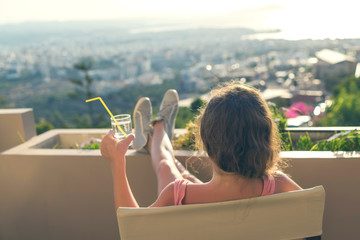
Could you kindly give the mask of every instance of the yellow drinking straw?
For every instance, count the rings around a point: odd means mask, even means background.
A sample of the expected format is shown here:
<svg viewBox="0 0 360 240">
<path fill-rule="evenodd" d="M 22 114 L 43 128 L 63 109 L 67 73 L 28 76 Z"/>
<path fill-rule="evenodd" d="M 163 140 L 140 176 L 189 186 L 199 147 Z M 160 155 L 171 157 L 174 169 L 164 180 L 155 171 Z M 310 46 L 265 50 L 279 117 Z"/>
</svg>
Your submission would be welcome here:
<svg viewBox="0 0 360 240">
<path fill-rule="evenodd" d="M 120 126 L 116 120 L 113 115 L 108 108 L 104 102 L 101 97 L 98 97 L 94 98 L 86 100 L 86 102 L 90 102 L 93 101 L 98 100 L 102 103 L 104 107 L 108 112 L 111 117 L 114 121 L 116 123 L 117 127 L 125 137 L 125 138 L 129 137 L 127 135 Z"/>
</svg>

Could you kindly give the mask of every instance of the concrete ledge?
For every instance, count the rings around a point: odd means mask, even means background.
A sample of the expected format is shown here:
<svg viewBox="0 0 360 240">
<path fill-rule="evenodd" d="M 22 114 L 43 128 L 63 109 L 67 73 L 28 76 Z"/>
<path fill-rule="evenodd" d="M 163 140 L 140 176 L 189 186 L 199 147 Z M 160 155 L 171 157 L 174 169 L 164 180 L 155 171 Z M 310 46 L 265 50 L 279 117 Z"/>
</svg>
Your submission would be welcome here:
<svg viewBox="0 0 360 240">
<path fill-rule="evenodd" d="M 82 141 L 92 137 L 100 136 L 106 133 L 109 129 L 59 129 L 47 132 L 0 154 L 0 188 L 2 192 L 0 196 L 1 207 L 0 222 L 0 236 L 4 239 L 119 239 L 119 235 L 114 208 L 111 170 L 107 160 L 102 158 L 99 150 L 65 149 L 56 149 L 46 148 L 47 140 L 62 136 L 62 141 Z M 326 192 L 326 201 L 324 221 L 324 239 L 353 239 L 360 234 L 358 226 L 360 219 L 360 212 L 356 211 L 360 197 L 360 192 L 356 190 L 360 179 L 358 172 L 360 168 L 360 152 L 282 152 L 281 157 L 289 160 L 289 167 L 285 170 L 292 178 L 304 188 L 323 185 Z M 127 174 L 135 196 L 141 206 L 147 206 L 155 200 L 157 186 L 156 177 L 152 170 L 150 155 L 129 150 L 127 154 Z M 206 153 L 179 150 L 174 153 L 180 161 L 187 164 L 191 172 L 204 181 L 210 180 L 211 170 Z"/>
<path fill-rule="evenodd" d="M 36 136 L 36 132 L 33 113 L 32 109 L 24 108 L 20 109 L 0 109 L 0 131 L 1 135 L 0 142 L 0 152 L 9 149 L 26 141 L 30 139 L 35 136 Z"/>
</svg>

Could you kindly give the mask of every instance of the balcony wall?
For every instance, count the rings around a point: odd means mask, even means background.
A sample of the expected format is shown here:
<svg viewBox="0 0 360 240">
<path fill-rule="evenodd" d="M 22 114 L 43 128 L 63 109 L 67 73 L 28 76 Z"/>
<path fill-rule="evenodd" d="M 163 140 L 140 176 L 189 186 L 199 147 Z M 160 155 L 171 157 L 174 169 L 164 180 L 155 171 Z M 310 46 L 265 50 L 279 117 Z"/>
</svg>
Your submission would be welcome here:
<svg viewBox="0 0 360 240">
<path fill-rule="evenodd" d="M 74 130 L 52 130 L 4 152 L 0 156 L 0 239 L 119 239 L 119 235 L 114 208 L 111 171 L 107 160 L 102 158 L 99 150 L 63 149 L 52 149 L 55 143 L 80 142 L 91 137 L 100 137 L 108 131 L 99 129 L 86 130 L 72 129 Z M 282 157 L 288 159 L 290 165 L 286 171 L 298 183 L 304 188 L 323 185 L 326 191 L 326 201 L 324 219 L 324 239 L 355 239 L 360 233 L 358 226 L 360 219 L 358 200 L 360 196 L 357 185 L 360 181 L 360 176 L 357 172 L 360 168 L 360 154 L 356 152 L 352 153 L 344 152 L 283 152 Z M 137 153 L 130 149 L 127 154 L 127 174 L 135 195 L 141 206 L 146 206 L 152 203 L 156 198 L 156 178 L 153 172 L 149 155 Z M 200 153 L 185 151 L 176 151 L 175 154 L 180 161 L 187 163 L 190 169 L 200 178 L 205 181 L 209 179 L 211 175 L 207 157 Z"/>
<path fill-rule="evenodd" d="M 30 139 L 36 135 L 33 111 L 27 108 L 28 109 L 0 109 L 0 132 L 1 136 L 0 141 L 0 152 L 8 149 L 18 145 Z"/>
</svg>

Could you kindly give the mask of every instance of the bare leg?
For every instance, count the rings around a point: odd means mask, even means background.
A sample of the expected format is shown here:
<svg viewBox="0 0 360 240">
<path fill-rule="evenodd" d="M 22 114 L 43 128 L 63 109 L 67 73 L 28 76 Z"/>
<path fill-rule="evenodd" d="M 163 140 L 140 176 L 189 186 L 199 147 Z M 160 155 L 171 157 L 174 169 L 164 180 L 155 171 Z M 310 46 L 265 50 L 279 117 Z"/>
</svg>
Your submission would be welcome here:
<svg viewBox="0 0 360 240">
<path fill-rule="evenodd" d="M 157 121 L 154 127 L 153 137 L 149 136 L 148 144 L 147 145 L 147 149 L 151 155 L 153 168 L 156 174 L 158 183 L 158 194 L 170 183 L 178 179 L 184 178 L 194 183 L 203 183 L 193 175 L 175 158 L 174 151 L 172 147 L 171 142 L 166 133 L 165 130 L 163 121 Z"/>
<path fill-rule="evenodd" d="M 157 177 L 158 187 L 158 194 L 170 183 L 178 179 L 183 179 L 182 175 L 178 169 L 175 164 L 175 159 L 173 149 L 169 138 L 165 131 L 164 125 L 164 121 L 160 121 L 156 122 L 153 128 L 153 136 L 149 140 L 147 147 L 151 155 L 153 168 L 155 172 Z"/>
</svg>

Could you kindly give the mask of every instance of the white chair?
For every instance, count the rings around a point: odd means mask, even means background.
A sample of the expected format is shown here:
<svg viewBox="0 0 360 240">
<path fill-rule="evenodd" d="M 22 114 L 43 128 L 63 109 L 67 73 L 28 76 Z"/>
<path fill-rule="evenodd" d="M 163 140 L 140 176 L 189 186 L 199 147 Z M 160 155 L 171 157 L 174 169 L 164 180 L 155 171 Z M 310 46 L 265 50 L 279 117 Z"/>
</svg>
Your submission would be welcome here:
<svg viewBox="0 0 360 240">
<path fill-rule="evenodd" d="M 324 210 L 325 196 L 325 192 L 322 186 L 301 190 L 248 199 L 216 203 L 197 204 L 154 208 L 118 208 L 117 215 L 121 239 L 126 240 L 154 239 L 159 240 L 179 240 L 202 239 L 211 240 L 244 239 L 248 240 L 255 239 L 266 239 L 271 240 L 308 238 L 311 239 L 321 239 L 323 214 Z"/>
</svg>

